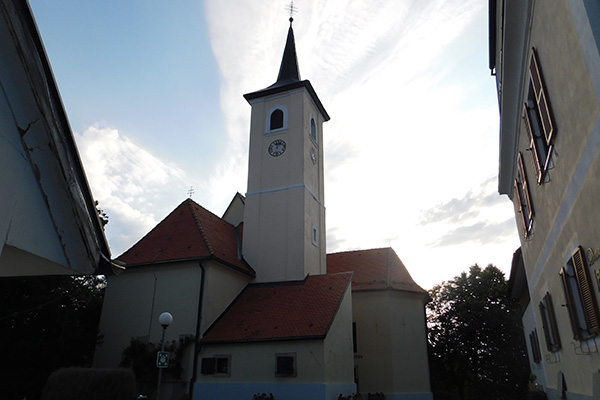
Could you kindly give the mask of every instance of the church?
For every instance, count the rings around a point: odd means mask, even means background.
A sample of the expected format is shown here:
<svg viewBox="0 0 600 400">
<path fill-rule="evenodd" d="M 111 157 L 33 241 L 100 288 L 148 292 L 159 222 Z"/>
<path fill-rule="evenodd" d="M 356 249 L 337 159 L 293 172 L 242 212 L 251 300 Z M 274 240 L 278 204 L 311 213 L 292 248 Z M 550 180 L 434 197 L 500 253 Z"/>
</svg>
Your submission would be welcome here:
<svg viewBox="0 0 600 400">
<path fill-rule="evenodd" d="M 330 118 L 311 83 L 300 78 L 291 19 L 277 81 L 267 88 L 243 95 L 251 107 L 248 180 L 246 195 L 237 193 L 221 218 L 188 198 L 134 245 L 116 259 L 124 267 L 109 276 L 100 325 L 104 340 L 95 352 L 94 367 L 118 367 L 122 352 L 134 339 L 158 344 L 163 332 L 157 317 L 166 310 L 173 315 L 173 323 L 166 330 L 166 340 L 189 343 L 182 355 L 180 378 L 164 380 L 161 398 L 205 400 L 230 399 L 249 400 L 260 394 L 279 400 L 336 399 L 360 393 L 365 400 L 369 393 L 391 400 L 431 400 L 427 352 L 425 306 L 430 297 L 412 278 L 392 248 L 385 248 L 327 254 L 324 194 L 323 125 Z"/>
</svg>

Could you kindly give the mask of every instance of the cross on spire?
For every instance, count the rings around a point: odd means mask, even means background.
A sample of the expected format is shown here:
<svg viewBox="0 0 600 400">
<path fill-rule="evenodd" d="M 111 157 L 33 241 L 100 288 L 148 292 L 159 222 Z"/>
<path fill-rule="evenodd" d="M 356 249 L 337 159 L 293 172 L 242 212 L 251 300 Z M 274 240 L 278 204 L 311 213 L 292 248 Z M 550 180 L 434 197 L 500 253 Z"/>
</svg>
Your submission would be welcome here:
<svg viewBox="0 0 600 400">
<path fill-rule="evenodd" d="M 294 4 L 293 0 L 291 0 L 290 4 L 286 6 L 286 9 L 289 13 L 290 17 L 289 22 L 290 20 L 290 26 L 293 21 L 293 17 L 298 11 L 298 10 L 294 5 Z"/>
<path fill-rule="evenodd" d="M 188 193 L 189 198 L 191 199 L 194 192 L 194 190 L 192 186 L 191 186 L 187 193 Z"/>
</svg>

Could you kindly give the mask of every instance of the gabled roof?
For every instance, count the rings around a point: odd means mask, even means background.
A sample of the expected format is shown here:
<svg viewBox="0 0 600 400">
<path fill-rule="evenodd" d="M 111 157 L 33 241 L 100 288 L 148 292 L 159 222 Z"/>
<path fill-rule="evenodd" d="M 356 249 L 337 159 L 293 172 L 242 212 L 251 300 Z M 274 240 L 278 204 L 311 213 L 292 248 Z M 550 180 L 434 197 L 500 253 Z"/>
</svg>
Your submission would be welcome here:
<svg viewBox="0 0 600 400">
<path fill-rule="evenodd" d="M 241 259 L 241 230 L 230 224 L 202 207 L 190 199 L 186 199 L 172 212 L 144 237 L 128 250 L 116 259 L 119 261 L 125 263 L 128 267 L 168 262 L 211 258 L 216 259 L 242 272 L 254 276 L 255 271 Z"/>
<path fill-rule="evenodd" d="M 222 343 L 309 339 L 321 339 L 326 336 L 338 310 L 353 274 L 347 273 L 309 276 L 304 281 L 298 281 L 252 284 L 248 285 L 230 306 L 207 331 L 202 339 L 203 343 Z"/>
<path fill-rule="evenodd" d="M 328 273 L 336 273 L 348 271 L 353 271 L 352 291 L 360 291 L 385 290 L 389 289 L 427 294 L 427 292 L 415 283 L 404 265 L 392 248 L 380 248 L 376 249 L 343 252 L 327 254 L 327 269 Z"/>
</svg>

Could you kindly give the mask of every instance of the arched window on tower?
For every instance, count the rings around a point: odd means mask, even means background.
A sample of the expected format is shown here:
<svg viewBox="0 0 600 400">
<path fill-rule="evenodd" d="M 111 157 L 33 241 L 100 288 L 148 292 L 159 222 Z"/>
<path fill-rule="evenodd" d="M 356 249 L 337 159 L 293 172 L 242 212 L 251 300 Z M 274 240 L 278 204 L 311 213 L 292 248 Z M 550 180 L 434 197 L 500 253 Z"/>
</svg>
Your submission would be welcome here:
<svg viewBox="0 0 600 400">
<path fill-rule="evenodd" d="M 311 139 L 315 141 L 316 144 L 317 140 L 317 128 L 315 119 L 311 115 L 310 122 L 310 135 Z"/>
<path fill-rule="evenodd" d="M 270 130 L 272 131 L 278 129 L 280 129 L 284 127 L 284 112 L 280 109 L 279 108 L 274 110 L 271 114 L 270 119 Z"/>
<path fill-rule="evenodd" d="M 286 107 L 280 104 L 271 108 L 265 115 L 265 134 L 270 134 L 281 133 L 288 129 L 288 111 Z"/>
</svg>

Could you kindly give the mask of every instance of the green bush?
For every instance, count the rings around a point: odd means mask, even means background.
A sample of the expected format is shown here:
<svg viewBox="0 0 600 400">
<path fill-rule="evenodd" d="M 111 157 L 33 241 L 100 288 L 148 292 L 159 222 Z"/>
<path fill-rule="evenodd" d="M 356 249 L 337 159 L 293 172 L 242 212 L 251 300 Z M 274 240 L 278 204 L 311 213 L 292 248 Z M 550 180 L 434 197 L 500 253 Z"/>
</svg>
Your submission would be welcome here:
<svg viewBox="0 0 600 400">
<path fill-rule="evenodd" d="M 135 376 L 131 370 L 123 369 L 100 369 L 78 368 L 63 368 L 52 373 L 49 377 L 43 392 L 42 400 L 134 400 L 136 391 Z"/>
</svg>

